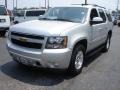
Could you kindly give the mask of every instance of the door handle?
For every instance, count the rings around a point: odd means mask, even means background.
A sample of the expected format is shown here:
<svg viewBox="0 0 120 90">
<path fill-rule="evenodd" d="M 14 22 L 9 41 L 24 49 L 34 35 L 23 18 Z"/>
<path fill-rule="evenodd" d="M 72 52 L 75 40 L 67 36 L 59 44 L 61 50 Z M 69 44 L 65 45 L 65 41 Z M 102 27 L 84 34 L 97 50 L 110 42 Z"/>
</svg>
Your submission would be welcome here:
<svg viewBox="0 0 120 90">
<path fill-rule="evenodd" d="M 105 27 L 105 30 L 109 29 L 107 28 L 109 27 Z"/>
<path fill-rule="evenodd" d="M 102 30 L 104 28 L 100 28 L 97 30 Z"/>
</svg>

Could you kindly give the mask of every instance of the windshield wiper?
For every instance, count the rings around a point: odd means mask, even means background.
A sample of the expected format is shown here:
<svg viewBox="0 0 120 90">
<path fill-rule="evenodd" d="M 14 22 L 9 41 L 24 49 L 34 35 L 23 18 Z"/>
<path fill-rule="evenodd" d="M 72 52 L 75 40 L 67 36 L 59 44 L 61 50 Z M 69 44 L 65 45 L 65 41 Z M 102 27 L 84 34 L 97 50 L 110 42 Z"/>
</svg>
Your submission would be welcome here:
<svg viewBox="0 0 120 90">
<path fill-rule="evenodd" d="M 41 18 L 38 20 L 55 20 L 62 21 L 73 22 L 72 20 L 67 19 L 63 19 L 59 18 L 55 19 L 45 18 Z"/>
<path fill-rule="evenodd" d="M 45 18 L 41 18 L 38 20 L 51 20 L 53 19 Z"/>
<path fill-rule="evenodd" d="M 52 19 L 54 20 L 63 21 L 74 22 L 72 20 L 66 19 L 56 18 L 58 19 Z"/>
</svg>

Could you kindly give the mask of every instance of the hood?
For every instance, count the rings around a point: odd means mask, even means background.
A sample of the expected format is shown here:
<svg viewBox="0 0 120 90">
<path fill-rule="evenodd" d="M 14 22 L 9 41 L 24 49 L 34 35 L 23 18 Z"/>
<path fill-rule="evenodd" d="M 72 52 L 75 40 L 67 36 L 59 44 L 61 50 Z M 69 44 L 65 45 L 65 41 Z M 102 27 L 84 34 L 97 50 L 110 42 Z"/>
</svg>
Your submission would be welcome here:
<svg viewBox="0 0 120 90">
<path fill-rule="evenodd" d="M 59 35 L 65 30 L 67 30 L 74 26 L 78 25 L 79 23 L 68 22 L 62 21 L 54 21 L 40 20 L 33 20 L 35 21 L 30 21 L 14 25 L 9 29 L 12 31 L 24 33 L 34 34 L 39 35 L 52 36 Z"/>
</svg>

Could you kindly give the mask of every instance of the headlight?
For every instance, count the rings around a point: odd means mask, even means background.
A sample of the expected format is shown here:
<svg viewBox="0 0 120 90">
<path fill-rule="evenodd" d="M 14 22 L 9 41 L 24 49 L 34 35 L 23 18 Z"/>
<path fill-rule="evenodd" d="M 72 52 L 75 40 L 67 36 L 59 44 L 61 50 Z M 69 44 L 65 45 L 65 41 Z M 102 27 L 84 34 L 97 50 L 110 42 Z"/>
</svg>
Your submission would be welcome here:
<svg viewBox="0 0 120 90">
<path fill-rule="evenodd" d="M 65 36 L 66 37 L 60 36 L 56 37 L 48 37 L 46 45 L 47 50 L 48 49 L 60 49 L 68 47 L 67 46 L 67 37 Z"/>
</svg>

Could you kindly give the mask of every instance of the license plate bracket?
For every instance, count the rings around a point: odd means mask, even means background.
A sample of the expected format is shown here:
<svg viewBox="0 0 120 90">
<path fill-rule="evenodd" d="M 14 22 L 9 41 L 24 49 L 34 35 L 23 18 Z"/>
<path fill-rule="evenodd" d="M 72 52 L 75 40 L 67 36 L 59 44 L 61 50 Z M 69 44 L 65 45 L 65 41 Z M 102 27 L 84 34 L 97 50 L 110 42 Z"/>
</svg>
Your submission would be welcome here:
<svg viewBox="0 0 120 90">
<path fill-rule="evenodd" d="M 26 65 L 32 65 L 33 64 L 33 60 L 31 60 L 27 58 L 22 57 L 17 55 L 14 55 L 13 58 L 19 62 Z"/>
</svg>

